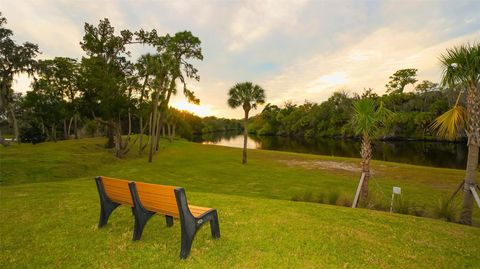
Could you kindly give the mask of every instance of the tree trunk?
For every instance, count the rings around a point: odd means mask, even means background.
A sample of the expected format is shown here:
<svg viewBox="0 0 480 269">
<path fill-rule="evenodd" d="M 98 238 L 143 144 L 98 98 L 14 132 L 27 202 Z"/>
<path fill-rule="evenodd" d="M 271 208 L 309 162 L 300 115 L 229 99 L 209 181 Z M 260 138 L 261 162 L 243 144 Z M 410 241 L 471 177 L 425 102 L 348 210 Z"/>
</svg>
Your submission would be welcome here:
<svg viewBox="0 0 480 269">
<path fill-rule="evenodd" d="M 21 143 L 19 135 L 19 131 L 17 119 L 16 120 L 15 114 L 12 107 L 10 106 L 8 106 L 8 108 L 12 118 L 14 133 L 14 138 L 15 142 L 19 144 Z"/>
<path fill-rule="evenodd" d="M 468 153 L 465 178 L 464 191 L 464 197 L 462 205 L 462 210 L 460 218 L 460 223 L 470 225 L 472 224 L 473 196 L 470 187 L 476 187 L 476 177 L 478 166 L 480 138 L 480 95 L 475 87 L 473 85 L 468 92 L 467 105 L 468 125 L 467 129 L 468 143 Z"/>
<path fill-rule="evenodd" d="M 157 127 L 156 134 L 157 132 L 155 143 L 155 152 L 159 150 L 160 134 L 160 128 L 162 128 L 162 132 L 164 130 L 163 127 L 163 123 L 162 125 L 163 119 L 163 113 L 160 113 L 158 118 Z M 164 132 L 163 135 L 164 137 Z"/>
<path fill-rule="evenodd" d="M 175 138 L 176 132 L 176 124 L 175 122 L 172 126 L 172 138 Z"/>
<path fill-rule="evenodd" d="M 364 134 L 362 138 L 361 153 L 362 160 L 361 164 L 362 168 L 362 173 L 364 173 L 365 174 L 363 183 L 361 189 L 361 201 L 366 202 L 368 198 L 368 188 L 370 173 L 370 168 L 369 163 L 371 158 L 372 152 L 370 139 L 368 135 L 369 134 Z"/>
<path fill-rule="evenodd" d="M 52 139 L 54 142 L 58 142 L 56 140 L 56 128 L 55 124 L 52 124 L 51 131 L 52 135 Z"/>
<path fill-rule="evenodd" d="M 110 125 L 106 126 L 108 127 L 107 133 L 108 137 L 108 140 L 106 145 L 104 146 L 107 148 L 114 148 L 115 145 L 114 140 L 114 131 L 112 126 Z"/>
<path fill-rule="evenodd" d="M 128 110 L 128 134 L 129 138 L 131 134 L 131 129 L 132 125 L 131 118 L 130 107 Z"/>
<path fill-rule="evenodd" d="M 244 141 L 242 159 L 242 164 L 246 164 L 247 162 L 247 146 L 248 128 L 247 130 L 248 124 L 248 118 L 249 110 L 245 108 L 244 128 Z"/>
<path fill-rule="evenodd" d="M 167 123 L 166 125 L 167 127 L 167 131 L 169 142 L 172 142 L 172 138 L 171 125 Z"/>
<path fill-rule="evenodd" d="M 140 135 L 139 140 L 139 155 L 143 154 L 142 153 L 143 136 L 143 118 L 140 114 L 139 120 L 140 130 L 139 137 Z"/>
<path fill-rule="evenodd" d="M 153 115 L 150 127 L 150 138 L 151 136 L 150 144 L 149 157 L 148 162 L 152 162 L 156 144 L 155 133 L 157 129 L 157 120 L 158 104 L 160 93 L 158 92 L 155 94 L 155 98 L 153 104 Z"/>
<path fill-rule="evenodd" d="M 68 132 L 67 130 L 68 136 L 69 136 L 71 132 L 71 128 L 73 120 L 73 117 L 71 117 L 69 123 L 68 128 Z"/>
<path fill-rule="evenodd" d="M 63 122 L 64 132 L 64 139 L 67 140 L 68 140 L 67 125 L 66 121 L 67 121 L 66 117 Z"/>
<path fill-rule="evenodd" d="M 78 115 L 75 112 L 74 117 L 74 135 L 75 139 L 79 139 L 78 135 L 78 131 L 77 120 Z"/>
</svg>

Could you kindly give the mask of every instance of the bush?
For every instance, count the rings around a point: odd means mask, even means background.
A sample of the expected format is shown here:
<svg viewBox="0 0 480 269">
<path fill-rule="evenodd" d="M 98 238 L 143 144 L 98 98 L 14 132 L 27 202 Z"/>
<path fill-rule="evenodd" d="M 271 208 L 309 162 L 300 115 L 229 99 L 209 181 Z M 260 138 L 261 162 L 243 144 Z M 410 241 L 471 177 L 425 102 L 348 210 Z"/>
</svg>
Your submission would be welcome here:
<svg viewBox="0 0 480 269">
<path fill-rule="evenodd" d="M 413 207 L 413 204 L 406 198 L 403 197 L 405 196 L 400 196 L 395 198 L 393 208 L 393 212 L 401 214 L 410 214 L 411 211 Z"/>
<path fill-rule="evenodd" d="M 46 136 L 43 132 L 42 134 L 42 129 L 39 123 L 37 122 L 32 122 L 20 128 L 20 138 L 22 142 L 25 142 L 35 144 L 44 142 L 46 140 Z"/>
<path fill-rule="evenodd" d="M 338 200 L 340 196 L 340 193 L 337 191 L 333 191 L 328 194 L 327 201 L 325 201 L 329 204 L 336 205 Z"/>
<path fill-rule="evenodd" d="M 437 218 L 443 219 L 449 222 L 455 222 L 456 220 L 458 208 L 457 207 L 453 200 L 452 200 L 447 196 L 442 196 L 438 201 L 437 205 L 434 209 L 434 213 Z"/>
<path fill-rule="evenodd" d="M 88 120 L 85 124 L 85 128 L 86 132 L 89 136 L 94 137 L 97 131 L 98 127 L 98 125 L 96 121 L 94 120 Z"/>
</svg>

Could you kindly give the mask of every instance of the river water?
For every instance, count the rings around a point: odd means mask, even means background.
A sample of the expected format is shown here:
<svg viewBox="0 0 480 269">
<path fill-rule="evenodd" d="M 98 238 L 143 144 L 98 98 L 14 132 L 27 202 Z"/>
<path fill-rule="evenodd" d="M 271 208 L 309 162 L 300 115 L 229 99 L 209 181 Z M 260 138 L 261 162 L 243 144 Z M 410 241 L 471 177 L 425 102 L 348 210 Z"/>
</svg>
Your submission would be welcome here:
<svg viewBox="0 0 480 269">
<path fill-rule="evenodd" d="M 392 142 L 376 141 L 373 144 L 373 159 L 387 161 L 413 164 L 427 166 L 450 168 L 465 169 L 467 152 L 467 148 L 466 143 L 432 142 L 418 141 L 396 141 Z M 324 138 L 309 141 L 302 139 L 272 136 L 254 136 L 250 135 L 248 138 L 247 147 L 253 149 L 262 149 L 306 153 L 322 155 L 360 158 L 360 140 Z M 243 146 L 243 135 L 236 132 L 218 132 L 194 137 L 193 141 L 206 144 L 212 144 L 224 146 L 242 148 Z"/>
</svg>

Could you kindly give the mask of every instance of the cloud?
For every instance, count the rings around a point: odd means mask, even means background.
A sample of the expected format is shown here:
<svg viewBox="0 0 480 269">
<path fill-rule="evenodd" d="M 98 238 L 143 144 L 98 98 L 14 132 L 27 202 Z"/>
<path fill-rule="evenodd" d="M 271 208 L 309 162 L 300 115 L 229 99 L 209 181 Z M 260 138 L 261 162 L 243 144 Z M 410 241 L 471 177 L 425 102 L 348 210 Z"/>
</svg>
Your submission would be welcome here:
<svg viewBox="0 0 480 269">
<path fill-rule="evenodd" d="M 263 38 L 273 30 L 281 30 L 281 28 L 290 27 L 296 23 L 298 14 L 301 9 L 307 2 L 303 0 L 286 2 L 284 1 L 264 0 L 266 1 L 245 1 L 241 6 L 234 16 L 230 25 L 231 33 L 231 41 L 228 47 L 229 51 L 238 51 L 255 42 Z"/>
<path fill-rule="evenodd" d="M 320 53 L 301 60 L 272 77 L 261 82 L 267 90 L 267 96 L 270 103 L 281 104 L 286 100 L 291 100 L 295 102 L 300 102 L 307 100 L 318 102 L 326 100 L 335 90 L 345 88 L 355 91 L 360 91 L 364 88 L 372 87 L 377 93 L 385 93 L 384 86 L 387 82 L 389 76 L 399 69 L 408 68 L 419 68 L 418 78 L 422 80 L 426 79 L 439 82 L 441 70 L 438 58 L 446 49 L 459 44 L 467 42 L 479 41 L 480 31 L 452 39 L 437 43 L 429 31 L 401 31 L 390 28 L 381 28 L 353 44 L 340 50 L 333 54 Z"/>
<path fill-rule="evenodd" d="M 226 104 L 228 90 L 234 83 L 247 80 L 259 84 L 266 89 L 268 103 L 282 104 L 286 100 L 297 102 L 308 100 L 318 102 L 325 100 L 338 88 L 358 91 L 370 87 L 382 94 L 389 76 L 399 68 L 419 68 L 418 78 L 438 81 L 440 77 L 439 55 L 448 48 L 463 42 L 480 42 L 480 23 L 478 19 L 479 1 L 431 1 L 423 2 L 407 0 L 401 2 L 395 1 L 255 1 L 251 0 L 237 1 L 210 0 L 206 1 L 112 1 L 26 0 L 20 1 L 0 0 L 3 15 L 8 19 L 7 27 L 14 31 L 14 38 L 19 42 L 30 41 L 38 43 L 43 53 L 40 58 L 63 56 L 78 58 L 84 54 L 79 45 L 83 35 L 83 26 L 85 22 L 97 24 L 99 20 L 108 17 L 116 30 L 156 29 L 161 33 L 174 33 L 178 31 L 188 30 L 201 39 L 204 61 L 194 63 L 200 73 L 201 81 L 188 83 L 201 100 L 201 104 L 213 115 L 227 117 L 243 117 L 242 109 L 232 110 Z M 20 76 L 14 90 L 26 91 L 31 80 Z M 149 50 L 141 46 L 130 46 L 134 61 L 139 54 Z M 180 93 L 171 102 L 184 102 L 184 97 Z"/>
</svg>

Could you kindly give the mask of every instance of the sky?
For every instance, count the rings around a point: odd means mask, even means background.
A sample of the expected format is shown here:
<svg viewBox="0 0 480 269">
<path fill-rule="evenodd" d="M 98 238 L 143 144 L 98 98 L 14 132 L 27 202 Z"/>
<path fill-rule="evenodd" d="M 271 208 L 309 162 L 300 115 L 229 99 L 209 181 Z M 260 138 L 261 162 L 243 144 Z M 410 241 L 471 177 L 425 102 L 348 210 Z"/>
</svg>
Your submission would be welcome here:
<svg viewBox="0 0 480 269">
<path fill-rule="evenodd" d="M 397 70 L 407 68 L 418 68 L 418 81 L 427 80 L 439 82 L 442 70 L 438 58 L 446 49 L 468 42 L 480 42 L 480 1 L 405 0 L 401 1 L 320 0 L 312 1 L 305 0 L 219 1 L 210 0 L 198 1 L 157 1 L 135 0 L 128 1 L 50 0 L 0 0 L 0 11 L 8 20 L 6 27 L 14 31 L 14 40 L 21 42 L 29 41 L 38 44 L 42 53 L 39 58 L 43 59 L 57 56 L 79 58 L 85 55 L 79 44 L 84 34 L 83 23 L 98 25 L 99 19 L 108 18 L 117 31 L 128 29 L 132 31 L 155 29 L 162 34 L 188 30 L 201 39 L 204 60 L 192 62 L 199 70 L 200 82 L 190 81 L 189 86 L 201 100 L 200 106 L 189 104 L 181 93 L 173 98 L 171 106 L 192 111 L 201 116 L 213 115 L 218 117 L 241 118 L 243 114 L 241 108 L 232 109 L 227 106 L 228 91 L 236 82 L 251 81 L 265 88 L 268 103 L 281 105 L 288 101 L 300 104 L 306 101 L 319 103 L 326 100 L 335 90 L 344 90 L 351 93 L 361 92 L 366 88 L 371 88 L 379 94 L 383 94 L 389 76 Z M 14 87 L 16 91 L 25 92 L 29 90 L 29 79 L 25 76 L 18 76 Z M 133 45 L 128 47 L 132 54 L 132 62 L 147 50 L 140 45 Z M 251 114 L 261 112 L 262 106 Z"/>
</svg>

